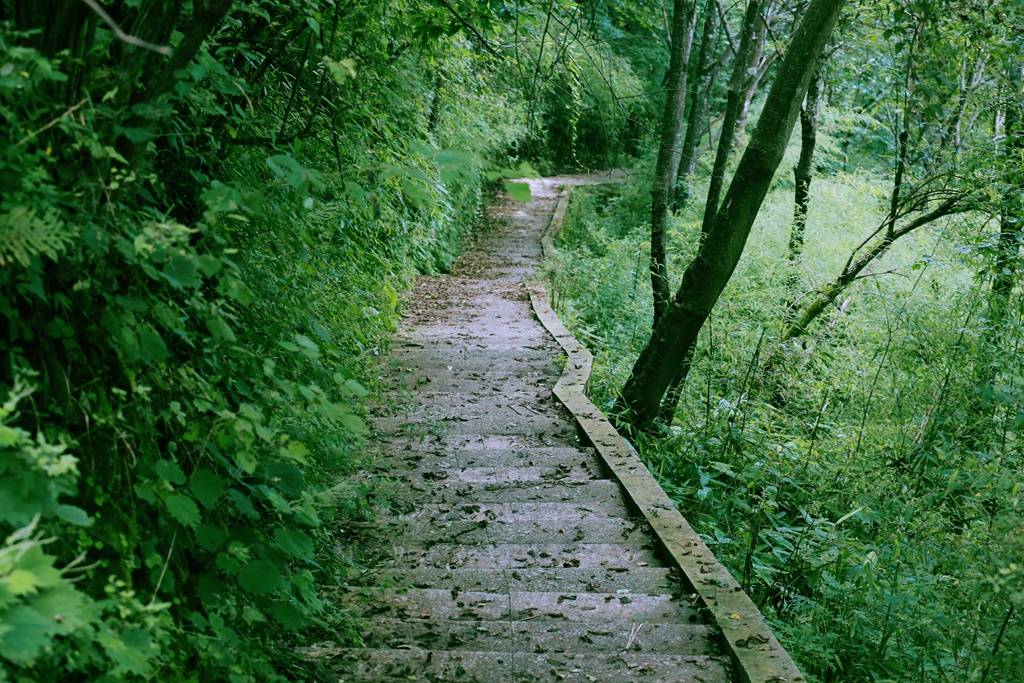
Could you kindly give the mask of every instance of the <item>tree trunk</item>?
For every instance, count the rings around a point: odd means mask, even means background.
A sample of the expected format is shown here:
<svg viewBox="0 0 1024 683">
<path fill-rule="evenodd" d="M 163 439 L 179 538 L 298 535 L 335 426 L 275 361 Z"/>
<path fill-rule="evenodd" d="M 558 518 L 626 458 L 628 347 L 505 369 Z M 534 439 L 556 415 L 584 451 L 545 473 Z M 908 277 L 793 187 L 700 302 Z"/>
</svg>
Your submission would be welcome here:
<svg viewBox="0 0 1024 683">
<path fill-rule="evenodd" d="M 1006 174 L 1007 185 L 1000 217 L 1000 224 L 989 306 L 989 319 L 997 322 L 1003 318 L 1012 291 L 1016 283 L 1021 235 L 1024 219 L 1024 206 L 1020 194 L 1024 185 L 1024 171 L 1021 167 L 1024 153 L 1024 122 L 1022 118 L 1022 105 L 1018 98 L 1008 104 L 1004 121 L 1005 140 L 1003 151 L 1004 161 L 1007 165 Z"/>
<path fill-rule="evenodd" d="M 687 89 L 687 69 L 696 21 L 696 0 L 675 0 L 671 33 L 670 62 L 666 78 L 666 95 L 661 130 L 661 135 L 652 191 L 651 218 L 651 245 L 650 270 L 654 304 L 654 324 L 658 322 L 668 304 L 671 294 L 667 270 L 666 227 L 669 219 L 672 195 L 679 164 L 679 154 Z"/>
<path fill-rule="evenodd" d="M 812 76 L 800 115 L 801 135 L 801 146 L 799 159 L 794 168 L 794 218 L 788 246 L 788 259 L 790 263 L 790 275 L 795 277 L 795 268 L 802 255 L 809 199 L 809 189 L 813 173 L 813 159 L 816 143 L 821 94 L 821 64 Z"/>
<path fill-rule="evenodd" d="M 724 177 L 730 154 L 743 94 L 743 83 L 753 55 L 755 36 L 760 20 L 761 0 L 749 0 L 744 18 L 739 45 L 735 56 L 729 84 L 726 105 L 714 163 L 710 178 L 702 225 L 702 234 L 706 237 L 710 231 L 718 210 L 719 201 L 724 181 Z"/>
<path fill-rule="evenodd" d="M 696 168 L 696 152 L 707 109 L 707 99 L 710 91 L 709 82 L 714 79 L 715 65 L 712 61 L 717 34 L 718 14 L 715 4 L 717 0 L 709 0 L 705 6 L 700 45 L 693 67 L 688 96 L 686 118 L 686 129 L 679 155 L 678 168 L 673 197 L 673 208 L 680 208 L 685 206 L 689 199 L 690 179 Z"/>
<path fill-rule="evenodd" d="M 765 18 L 759 15 L 754 26 L 752 49 L 744 75 L 742 87 L 741 105 L 737 117 L 734 136 L 731 144 L 738 149 L 744 135 L 752 101 L 773 60 L 770 56 L 765 55 L 765 46 L 767 35 L 767 26 Z"/>
<path fill-rule="evenodd" d="M 753 136 L 741 159 L 718 212 L 696 256 L 684 273 L 680 286 L 635 364 L 631 375 L 624 386 L 617 408 L 622 417 L 636 428 L 645 429 L 656 419 L 667 388 L 681 367 L 684 379 L 688 365 L 685 361 L 691 355 L 700 330 L 729 280 L 744 249 L 749 232 L 784 153 L 815 66 L 846 0 L 812 0 L 793 37 L 776 79 L 769 93 Z"/>
</svg>

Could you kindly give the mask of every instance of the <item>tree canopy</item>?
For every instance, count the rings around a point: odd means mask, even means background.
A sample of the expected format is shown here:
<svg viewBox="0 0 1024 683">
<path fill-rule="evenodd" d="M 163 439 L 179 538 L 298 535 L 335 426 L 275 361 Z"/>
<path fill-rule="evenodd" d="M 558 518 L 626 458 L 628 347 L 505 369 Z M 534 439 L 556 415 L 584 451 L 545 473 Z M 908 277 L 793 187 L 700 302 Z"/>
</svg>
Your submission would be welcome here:
<svg viewBox="0 0 1024 683">
<path fill-rule="evenodd" d="M 561 313 L 598 356 L 592 394 L 623 428 L 681 509 L 750 593 L 812 681 L 1010 681 L 1024 679 L 1024 546 L 1020 258 L 1024 187 L 1024 6 L 1014 0 L 271 0 L 0 0 L 0 557 L 0 680 L 314 680 L 300 646 L 329 639 L 357 644 L 359 624 L 334 601 L 361 566 L 360 528 L 388 497 L 387 485 L 366 474 L 367 403 L 383 400 L 377 362 L 401 315 L 403 295 L 415 275 L 448 271 L 495 191 L 529 201 L 523 177 L 611 168 L 627 170 L 625 183 L 577 191 L 551 277 Z"/>
</svg>

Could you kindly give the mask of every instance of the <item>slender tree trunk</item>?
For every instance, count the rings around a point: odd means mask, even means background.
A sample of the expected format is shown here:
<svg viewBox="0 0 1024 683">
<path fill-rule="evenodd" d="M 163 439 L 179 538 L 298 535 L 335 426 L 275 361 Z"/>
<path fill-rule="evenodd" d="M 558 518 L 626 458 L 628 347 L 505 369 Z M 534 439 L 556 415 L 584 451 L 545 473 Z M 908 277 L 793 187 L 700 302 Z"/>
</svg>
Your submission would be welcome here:
<svg viewBox="0 0 1024 683">
<path fill-rule="evenodd" d="M 1024 226 L 1024 204 L 1019 193 L 1024 192 L 1024 171 L 1021 167 L 1024 153 L 1024 122 L 1022 118 L 1022 105 L 1019 99 L 1010 102 L 1006 110 L 1004 122 L 1005 139 L 1003 153 L 1006 170 L 1007 187 L 1000 218 L 1000 224 L 990 297 L 989 314 L 990 321 L 997 322 L 1003 318 L 1012 291 L 1016 283 L 1022 230 Z"/>
<path fill-rule="evenodd" d="M 741 104 L 737 116 L 734 138 L 731 143 L 734 147 L 739 148 L 745 132 L 752 102 L 765 75 L 774 60 L 765 54 L 765 47 L 767 35 L 767 27 L 766 20 L 763 16 L 759 15 L 754 26 L 752 49 L 744 75 L 744 79 L 741 89 Z"/>
<path fill-rule="evenodd" d="M 776 79 L 769 93 L 753 136 L 741 159 L 718 212 L 696 256 L 684 273 L 680 286 L 635 364 L 618 403 L 619 413 L 636 428 L 645 429 L 658 417 L 660 405 L 669 385 L 692 352 L 700 330 L 729 280 L 744 249 L 748 235 L 787 145 L 815 66 L 846 0 L 812 0 L 793 37 Z"/>
<path fill-rule="evenodd" d="M 662 317 L 671 295 L 667 266 L 666 229 L 670 214 L 672 194 L 677 174 L 687 91 L 687 70 L 696 22 L 696 0 L 675 0 L 671 34 L 670 63 L 666 78 L 666 95 L 661 130 L 661 136 L 652 190 L 651 219 L 651 251 L 650 270 L 654 304 L 654 325 Z"/>
<path fill-rule="evenodd" d="M 788 247 L 788 256 L 791 279 L 795 277 L 797 264 L 802 256 L 809 199 L 809 190 L 813 174 L 813 161 L 816 143 L 821 94 L 821 64 L 812 75 L 803 107 L 800 113 L 801 141 L 800 156 L 794 168 L 794 217 Z"/>
<path fill-rule="evenodd" d="M 689 88 L 686 117 L 686 129 L 680 152 L 673 200 L 674 208 L 684 207 L 689 200 L 690 179 L 696 168 L 696 152 L 705 114 L 707 110 L 707 100 L 710 90 L 708 82 L 714 78 L 715 64 L 711 63 L 717 37 L 718 13 L 715 4 L 716 0 L 708 0 L 704 10 L 704 20 L 702 25 L 700 45 L 694 63 Z"/>
<path fill-rule="evenodd" d="M 752 59 L 757 28 L 760 22 L 761 0 L 749 0 L 743 22 L 742 31 L 729 82 L 727 99 L 715 159 L 710 178 L 702 225 L 702 233 L 706 237 L 710 231 L 718 210 L 719 201 L 724 182 L 725 170 L 728 163 L 743 95 L 743 84 Z"/>
</svg>

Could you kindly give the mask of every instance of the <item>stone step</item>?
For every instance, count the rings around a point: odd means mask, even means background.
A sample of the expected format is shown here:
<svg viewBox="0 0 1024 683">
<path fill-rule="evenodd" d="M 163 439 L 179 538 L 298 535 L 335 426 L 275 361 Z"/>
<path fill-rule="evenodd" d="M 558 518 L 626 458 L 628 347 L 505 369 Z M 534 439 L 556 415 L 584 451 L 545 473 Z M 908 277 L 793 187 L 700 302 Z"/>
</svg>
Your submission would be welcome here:
<svg viewBox="0 0 1024 683">
<path fill-rule="evenodd" d="M 399 566 L 388 569 L 375 569 L 364 574 L 355 580 L 363 584 L 402 587 L 442 588 L 488 592 L 527 591 L 576 591 L 612 593 L 624 590 L 645 593 L 683 593 L 682 582 L 674 571 L 662 566 L 632 567 L 580 567 L 489 569 L 441 568 L 426 567 L 412 568 Z"/>
<path fill-rule="evenodd" d="M 537 321 L 531 319 L 520 321 L 506 321 L 499 327 L 484 328 L 478 325 L 476 329 L 450 324 L 446 322 L 426 323 L 418 325 L 403 326 L 402 336 L 405 341 L 427 345 L 440 340 L 460 340 L 467 343 L 484 343 L 499 341 L 506 342 L 519 341 L 523 344 L 541 344 L 550 341 L 550 336 Z"/>
<path fill-rule="evenodd" d="M 340 601 L 362 617 L 408 619 L 490 621 L 550 620 L 593 623 L 622 622 L 671 623 L 686 624 L 699 622 L 699 612 L 686 602 L 669 594 L 650 594 L 629 592 L 603 593 L 564 591 L 523 591 L 501 592 L 459 591 L 448 588 L 416 588 L 405 590 L 386 590 L 355 587 Z"/>
<path fill-rule="evenodd" d="M 391 408 L 388 414 L 371 418 L 371 422 L 376 424 L 380 421 L 400 420 L 410 423 L 435 422 L 451 425 L 455 423 L 464 422 L 488 423 L 495 422 L 518 423 L 525 419 L 536 419 L 540 418 L 561 423 L 571 423 L 571 418 L 558 406 L 550 402 L 541 403 L 534 397 L 527 400 L 509 400 L 503 397 L 481 397 L 474 403 L 466 402 L 459 404 L 454 401 L 437 403 L 421 400 L 421 405 L 398 405 Z"/>
<path fill-rule="evenodd" d="M 466 434 L 438 434 L 396 435 L 372 438 L 368 448 L 371 452 L 377 449 L 384 448 L 391 452 L 403 452 L 415 450 L 444 452 L 459 451 L 511 450 L 525 452 L 541 448 L 581 448 L 585 446 L 576 434 L 572 439 L 554 438 L 546 434 L 534 435 L 526 434 L 508 435 Z"/>
<path fill-rule="evenodd" d="M 590 652 L 603 653 L 628 651 L 649 653 L 707 655 L 716 654 L 718 650 L 715 630 L 700 624 L 671 624 L 640 622 L 591 623 L 585 622 L 539 620 L 515 621 L 460 621 L 375 617 L 363 626 L 363 637 L 367 646 L 377 648 L 407 648 L 440 649 L 460 651 L 473 650 L 495 651 L 503 648 L 525 653 L 566 652 Z"/>
<path fill-rule="evenodd" d="M 558 378 L 556 374 L 547 371 L 542 373 L 530 372 L 519 373 L 497 370 L 486 373 L 474 371 L 455 374 L 446 370 L 435 369 L 430 371 L 407 369 L 381 378 L 381 385 L 394 391 L 423 391 L 436 396 L 445 394 L 478 392 L 484 395 L 504 394 L 513 392 L 545 389 L 550 390 Z"/>
<path fill-rule="evenodd" d="M 413 419 L 405 417 L 378 417 L 369 419 L 372 429 L 379 435 L 411 435 L 437 433 L 458 435 L 463 434 L 524 435 L 542 435 L 557 439 L 573 437 L 576 433 L 576 426 L 563 416 L 523 415 L 511 419 L 500 414 L 488 414 L 475 417 L 455 418 L 443 420 L 433 419 Z"/>
<path fill-rule="evenodd" d="M 393 470 L 388 474 L 393 478 L 405 481 L 424 482 L 445 482 L 453 485 L 461 483 L 487 484 L 510 483 L 579 483 L 603 478 L 584 467 L 579 467 L 575 464 L 558 466 L 512 466 L 490 467 L 421 467 L 403 472 Z"/>
<path fill-rule="evenodd" d="M 450 503 L 470 504 L 475 503 L 573 502 L 582 503 L 621 502 L 621 494 L 619 485 L 609 480 L 596 480 L 573 482 L 528 482 L 474 483 L 422 482 L 410 481 L 403 484 L 401 497 L 392 503 L 400 511 L 408 511 L 411 506 L 433 503 L 443 504 Z"/>
<path fill-rule="evenodd" d="M 458 449 L 446 450 L 433 446 L 418 450 L 407 450 L 400 452 L 381 452 L 379 447 L 367 452 L 371 471 L 382 474 L 410 472 L 414 470 L 470 468 L 527 467 L 571 467 L 585 470 L 599 477 L 603 472 L 595 453 L 590 449 L 563 447 L 539 447 L 527 450 L 517 449 Z"/>
<path fill-rule="evenodd" d="M 614 543 L 588 543 L 492 544 L 468 545 L 446 543 L 429 546 L 394 546 L 391 550 L 390 566 L 408 568 L 427 567 L 449 569 L 510 569 L 533 568 L 634 568 L 661 565 L 653 547 L 649 547 Z"/>
<path fill-rule="evenodd" d="M 575 681 L 600 681 L 604 683 L 679 683 L 683 682 L 724 683 L 729 680 L 727 664 L 721 658 L 697 655 L 674 655 L 630 652 L 620 653 L 565 653 L 545 654 L 477 651 L 455 652 L 436 650 L 395 649 L 348 649 L 319 654 L 322 658 L 329 656 L 329 667 L 339 682 L 356 683 L 403 681 L 457 681 L 461 683 L 489 683 L 493 682 L 532 683 Z"/>
<path fill-rule="evenodd" d="M 573 542 L 639 544 L 650 532 L 645 522 L 617 515 L 607 515 L 584 511 L 584 506 L 572 504 L 558 506 L 550 505 L 529 514 L 513 513 L 511 504 L 491 504 L 483 505 L 468 504 L 455 506 L 439 505 L 427 505 L 408 514 L 381 518 L 374 523 L 382 536 L 402 545 L 430 545 L 438 543 L 458 543 L 468 545 L 488 543 L 558 543 Z"/>
</svg>

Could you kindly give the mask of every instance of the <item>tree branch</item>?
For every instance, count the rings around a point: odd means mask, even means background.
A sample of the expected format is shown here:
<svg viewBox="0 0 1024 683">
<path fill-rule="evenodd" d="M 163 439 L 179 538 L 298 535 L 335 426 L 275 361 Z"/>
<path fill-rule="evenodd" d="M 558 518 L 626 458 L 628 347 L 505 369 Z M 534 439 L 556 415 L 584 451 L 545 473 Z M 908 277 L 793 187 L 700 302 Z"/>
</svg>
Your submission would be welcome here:
<svg viewBox="0 0 1024 683">
<path fill-rule="evenodd" d="M 437 0 L 448 12 L 454 16 L 463 27 L 472 33 L 484 49 L 501 61 L 505 60 L 504 56 L 499 53 L 487 40 L 476 27 L 458 13 L 458 11 L 446 0 Z"/>
<path fill-rule="evenodd" d="M 169 57 L 172 53 L 172 49 L 168 46 L 154 44 L 139 38 L 124 31 L 102 7 L 94 0 L 82 0 L 114 33 L 119 40 L 127 44 L 154 52 Z"/>
</svg>

